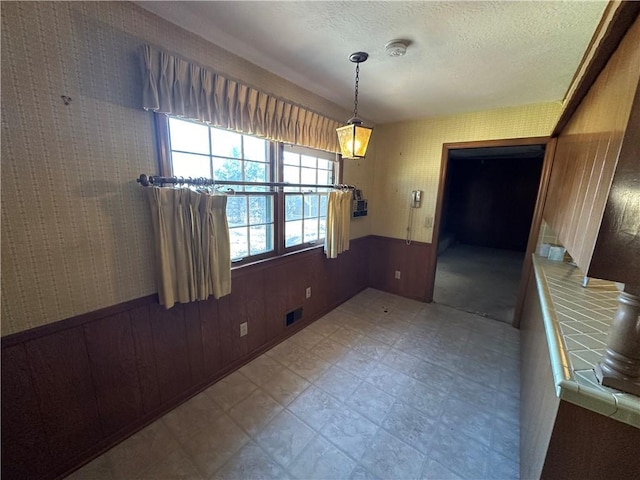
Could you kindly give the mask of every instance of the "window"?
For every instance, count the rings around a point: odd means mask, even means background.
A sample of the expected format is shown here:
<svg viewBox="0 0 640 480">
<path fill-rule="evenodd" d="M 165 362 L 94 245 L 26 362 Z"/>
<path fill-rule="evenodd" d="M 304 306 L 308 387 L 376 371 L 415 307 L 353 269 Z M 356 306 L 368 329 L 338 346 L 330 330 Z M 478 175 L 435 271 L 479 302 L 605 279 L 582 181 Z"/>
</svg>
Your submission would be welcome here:
<svg viewBox="0 0 640 480">
<path fill-rule="evenodd" d="M 309 187 L 284 187 L 284 193 L 285 215 L 284 222 L 285 249 L 308 243 L 316 243 L 323 240 L 325 236 L 327 207 L 328 189 Z M 301 184 L 334 184 L 334 176 L 333 161 L 323 158 L 322 153 L 311 152 L 307 149 L 285 146 L 282 158 L 283 178 L 285 182 Z"/>
<path fill-rule="evenodd" d="M 335 155 L 311 149 L 272 143 L 264 139 L 173 117 L 157 115 L 160 145 L 162 174 L 189 177 L 199 177 L 248 182 L 245 186 L 231 186 L 236 193 L 227 198 L 227 212 L 231 244 L 231 255 L 233 263 L 244 263 L 300 249 L 323 244 L 325 235 L 328 188 L 304 187 L 286 187 L 277 190 L 267 186 L 251 185 L 251 182 L 284 182 L 313 185 L 337 183 Z"/>
</svg>

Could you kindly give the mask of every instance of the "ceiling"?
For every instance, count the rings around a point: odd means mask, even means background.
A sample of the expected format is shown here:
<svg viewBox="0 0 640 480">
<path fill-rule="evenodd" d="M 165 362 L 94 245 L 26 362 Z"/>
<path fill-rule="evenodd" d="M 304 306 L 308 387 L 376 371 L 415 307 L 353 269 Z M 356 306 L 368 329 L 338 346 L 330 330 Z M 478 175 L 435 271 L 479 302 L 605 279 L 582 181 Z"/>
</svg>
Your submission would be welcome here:
<svg viewBox="0 0 640 480">
<path fill-rule="evenodd" d="M 353 107 L 355 66 L 347 59 L 352 52 L 365 51 L 370 54 L 369 60 L 361 65 L 358 113 L 360 117 L 376 124 L 503 107 L 562 100 L 606 6 L 606 1 L 439 1 L 337 2 L 313 1 L 214 1 L 192 2 L 154 1 L 137 4 L 237 55 L 348 109 Z M 410 45 L 405 56 L 392 58 L 385 53 L 385 43 L 398 38 L 409 40 Z"/>
</svg>

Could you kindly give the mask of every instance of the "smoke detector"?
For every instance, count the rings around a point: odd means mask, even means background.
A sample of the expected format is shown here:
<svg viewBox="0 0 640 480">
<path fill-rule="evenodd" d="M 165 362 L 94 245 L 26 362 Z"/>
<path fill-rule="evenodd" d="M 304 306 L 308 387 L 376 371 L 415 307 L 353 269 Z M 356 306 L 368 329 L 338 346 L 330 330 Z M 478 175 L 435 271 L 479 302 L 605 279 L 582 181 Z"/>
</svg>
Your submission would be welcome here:
<svg viewBox="0 0 640 480">
<path fill-rule="evenodd" d="M 406 40 L 392 40 L 385 45 L 385 50 L 389 56 L 394 57 L 399 57 L 405 55 L 409 42 Z"/>
</svg>

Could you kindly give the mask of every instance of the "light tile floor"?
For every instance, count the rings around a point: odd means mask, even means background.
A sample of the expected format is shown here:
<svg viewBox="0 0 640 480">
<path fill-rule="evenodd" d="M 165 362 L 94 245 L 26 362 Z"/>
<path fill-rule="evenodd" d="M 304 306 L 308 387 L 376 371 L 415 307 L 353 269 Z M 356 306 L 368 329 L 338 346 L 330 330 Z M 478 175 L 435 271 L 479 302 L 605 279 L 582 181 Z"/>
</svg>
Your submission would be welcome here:
<svg viewBox="0 0 640 480">
<path fill-rule="evenodd" d="M 68 479 L 324 479 L 516 479 L 519 475 L 519 439 L 518 416 L 519 388 L 519 332 L 506 324 L 440 305 L 420 303 L 369 288 L 292 337 L 198 395 L 71 475 Z"/>
</svg>

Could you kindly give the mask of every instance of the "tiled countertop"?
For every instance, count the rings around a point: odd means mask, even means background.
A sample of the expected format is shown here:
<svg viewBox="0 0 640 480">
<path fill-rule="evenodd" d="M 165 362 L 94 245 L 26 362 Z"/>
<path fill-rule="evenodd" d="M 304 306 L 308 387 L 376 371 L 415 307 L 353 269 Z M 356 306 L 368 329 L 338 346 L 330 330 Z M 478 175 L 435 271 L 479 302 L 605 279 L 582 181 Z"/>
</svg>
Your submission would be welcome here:
<svg viewBox="0 0 640 480">
<path fill-rule="evenodd" d="M 616 311 L 618 290 L 613 282 L 590 279 L 587 289 L 580 286 L 584 275 L 577 267 L 567 263 L 550 261 L 534 255 L 533 261 L 551 359 L 551 364 L 558 397 L 572 403 L 631 425 L 640 428 L 640 397 L 599 385 L 593 370 L 594 365 L 602 359 L 610 324 Z"/>
</svg>

